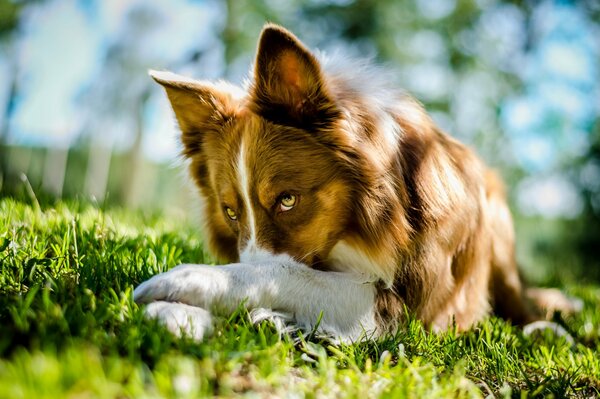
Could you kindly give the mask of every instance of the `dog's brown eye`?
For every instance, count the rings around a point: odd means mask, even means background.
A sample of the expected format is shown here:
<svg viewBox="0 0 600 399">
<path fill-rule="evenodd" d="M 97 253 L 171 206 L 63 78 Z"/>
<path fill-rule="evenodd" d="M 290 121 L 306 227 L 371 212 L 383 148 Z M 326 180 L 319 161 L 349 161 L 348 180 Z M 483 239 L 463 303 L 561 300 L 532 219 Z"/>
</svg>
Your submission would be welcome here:
<svg viewBox="0 0 600 399">
<path fill-rule="evenodd" d="M 225 207 L 225 210 L 227 215 L 230 219 L 235 221 L 238 218 L 236 212 L 230 208 L 229 207 Z"/>
<path fill-rule="evenodd" d="M 279 203 L 280 201 L 280 211 L 284 211 L 283 212 L 291 210 L 296 204 L 297 200 L 295 195 L 287 193 L 284 193 L 280 198 Z"/>
</svg>

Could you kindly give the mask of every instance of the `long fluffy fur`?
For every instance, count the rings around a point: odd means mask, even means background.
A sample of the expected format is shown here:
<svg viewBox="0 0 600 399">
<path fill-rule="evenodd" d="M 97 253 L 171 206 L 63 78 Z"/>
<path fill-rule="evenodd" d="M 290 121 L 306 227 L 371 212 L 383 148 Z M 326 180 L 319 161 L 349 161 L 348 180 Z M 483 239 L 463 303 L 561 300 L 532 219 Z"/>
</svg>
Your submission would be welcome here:
<svg viewBox="0 0 600 399">
<path fill-rule="evenodd" d="M 454 322 L 461 329 L 472 327 L 493 309 L 520 325 L 540 318 L 527 302 L 515 262 L 513 225 L 501 182 L 472 151 L 440 130 L 417 101 L 401 90 L 391 88 L 385 72 L 360 61 L 351 63 L 319 59 L 291 33 L 276 25 L 267 25 L 261 34 L 252 78 L 244 91 L 228 84 L 196 81 L 161 72 L 151 74 L 165 88 L 182 131 L 184 155 L 190 159 L 190 171 L 206 203 L 205 213 L 210 250 L 224 262 L 243 262 L 247 266 L 229 265 L 223 269 L 224 276 L 201 267 L 194 273 L 158 276 L 136 289 L 137 301 L 168 300 L 209 307 L 239 299 L 269 292 L 250 303 L 253 307 L 293 313 L 302 325 L 316 322 L 318 304 L 333 313 L 325 316 L 331 331 L 336 331 L 335 320 L 343 320 L 337 330 L 354 331 L 345 337 L 356 338 L 357 327 L 366 323 L 374 333 L 395 330 L 403 321 L 405 307 L 432 329 L 443 329 Z M 349 301 L 351 291 L 332 297 L 322 290 L 337 292 L 335 275 L 340 287 L 350 287 L 346 276 L 358 276 L 369 287 L 361 303 L 372 310 L 375 324 L 339 301 Z M 269 261 L 288 257 L 281 267 L 304 264 L 316 273 L 327 272 L 327 285 L 319 284 L 311 272 L 281 274 Z M 292 208 L 281 212 L 281 197 L 293 195 L 298 202 Z M 263 269 L 271 278 L 262 278 L 247 269 L 265 263 L 272 265 Z M 295 287 L 296 298 L 272 287 Z M 201 280 L 213 281 L 207 286 L 197 283 Z M 538 300 L 547 294 L 536 291 Z M 303 306 L 314 311 L 302 312 Z"/>
</svg>

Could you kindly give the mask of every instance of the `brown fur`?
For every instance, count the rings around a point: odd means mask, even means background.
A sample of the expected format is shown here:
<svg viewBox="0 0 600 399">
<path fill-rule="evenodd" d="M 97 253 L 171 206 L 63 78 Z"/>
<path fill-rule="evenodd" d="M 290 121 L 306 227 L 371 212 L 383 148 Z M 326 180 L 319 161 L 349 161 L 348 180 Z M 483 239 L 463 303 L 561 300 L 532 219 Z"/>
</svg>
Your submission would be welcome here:
<svg viewBox="0 0 600 399">
<path fill-rule="evenodd" d="M 190 159 L 190 171 L 204 199 L 210 250 L 222 261 L 234 263 L 249 240 L 250 222 L 246 206 L 252 206 L 257 227 L 257 244 L 272 253 L 285 253 L 316 268 L 327 270 L 346 270 L 346 265 L 337 261 L 331 250 L 339 243 L 367 259 L 352 269 L 372 274 L 378 281 L 377 305 L 380 325 L 383 330 L 396 328 L 402 319 L 405 306 L 432 328 L 444 328 L 453 321 L 461 328 L 468 328 L 488 314 L 492 301 L 498 312 L 520 324 L 536 319 L 525 300 L 514 257 L 514 232 L 501 183 L 468 148 L 440 131 L 418 103 L 407 95 L 394 93 L 383 106 L 375 104 L 342 76 L 326 74 L 316 57 L 291 33 L 275 25 L 267 25 L 260 38 L 252 83 L 247 93 L 237 94 L 239 90 L 226 84 L 155 78 L 165 87 L 181 129 L 185 156 Z M 242 144 L 247 154 L 251 204 L 244 204 L 239 178 L 239 156 Z M 280 212 L 278 206 L 281 193 L 294 194 L 299 201 L 291 211 Z M 226 206 L 235 211 L 239 219 L 231 221 L 224 212 Z"/>
</svg>

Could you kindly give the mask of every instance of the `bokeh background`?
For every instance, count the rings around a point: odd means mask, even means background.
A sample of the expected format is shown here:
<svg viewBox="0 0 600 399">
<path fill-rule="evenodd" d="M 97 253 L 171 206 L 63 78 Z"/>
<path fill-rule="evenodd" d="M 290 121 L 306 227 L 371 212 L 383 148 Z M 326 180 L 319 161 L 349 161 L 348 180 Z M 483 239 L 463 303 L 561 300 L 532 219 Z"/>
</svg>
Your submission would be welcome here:
<svg viewBox="0 0 600 399">
<path fill-rule="evenodd" d="M 518 233 L 518 257 L 527 277 L 540 283 L 600 281 L 600 1 L 390 0 L 275 0 L 242 1 L 142 0 L 82 0 L 18 1 L 0 0 L 0 194 L 50 206 L 59 199 L 90 201 L 101 206 L 125 206 L 151 212 L 193 213 L 195 199 L 181 172 L 176 129 L 164 92 L 147 77 L 147 69 L 166 69 L 201 79 L 224 78 L 241 84 L 249 72 L 259 32 L 266 20 L 286 25 L 311 47 L 373 59 L 393 70 L 396 83 L 414 94 L 430 111 L 436 122 L 452 135 L 474 147 L 487 162 L 499 170 L 507 182 Z"/>
</svg>

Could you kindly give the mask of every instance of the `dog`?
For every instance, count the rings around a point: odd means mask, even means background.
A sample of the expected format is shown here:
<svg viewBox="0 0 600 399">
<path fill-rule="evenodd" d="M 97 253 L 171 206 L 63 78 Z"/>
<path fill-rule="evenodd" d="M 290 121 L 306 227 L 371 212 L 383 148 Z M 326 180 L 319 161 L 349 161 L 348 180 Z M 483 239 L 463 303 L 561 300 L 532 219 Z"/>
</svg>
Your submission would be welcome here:
<svg viewBox="0 0 600 399">
<path fill-rule="evenodd" d="M 406 319 L 405 309 L 432 330 L 467 329 L 484 319 L 491 311 L 521 326 L 541 319 L 540 308 L 569 311 L 574 305 L 559 291 L 538 289 L 527 291 L 522 284 L 515 259 L 513 223 L 500 179 L 468 148 L 439 129 L 419 103 L 403 91 L 392 88 L 385 71 L 364 63 L 316 57 L 295 35 L 280 26 L 268 23 L 261 32 L 251 79 L 245 90 L 225 82 L 197 81 L 168 72 L 150 71 L 151 77 L 165 88 L 181 132 L 183 152 L 203 203 L 208 248 L 225 266 L 182 265 L 156 276 L 135 288 L 134 301 L 146 305 L 147 316 L 158 319 L 174 332 L 200 339 L 212 330 L 211 314 L 230 314 L 242 304 L 250 310 L 254 320 L 273 319 L 281 328 L 291 325 L 307 330 L 318 326 L 318 332 L 348 342 L 396 331 Z"/>
</svg>

